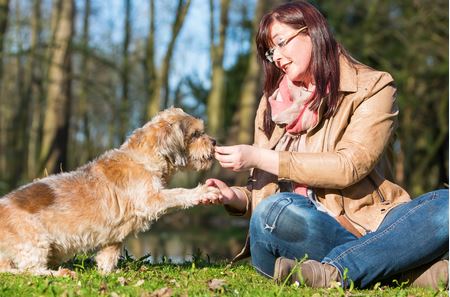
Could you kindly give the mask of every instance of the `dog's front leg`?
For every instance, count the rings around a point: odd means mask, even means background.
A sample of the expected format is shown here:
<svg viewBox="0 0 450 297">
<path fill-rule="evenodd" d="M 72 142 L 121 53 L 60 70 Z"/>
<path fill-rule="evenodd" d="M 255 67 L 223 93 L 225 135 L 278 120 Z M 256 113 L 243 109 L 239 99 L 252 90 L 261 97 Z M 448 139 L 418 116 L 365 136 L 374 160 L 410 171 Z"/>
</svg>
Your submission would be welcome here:
<svg viewBox="0 0 450 297">
<path fill-rule="evenodd" d="M 95 259 L 97 263 L 98 268 L 101 273 L 106 274 L 112 272 L 115 268 L 117 264 L 120 253 L 121 247 L 121 243 L 116 243 L 109 245 L 102 248 L 98 251 L 96 256 Z"/>
<path fill-rule="evenodd" d="M 178 188 L 161 190 L 161 193 L 160 197 L 164 199 L 163 204 L 167 209 L 172 208 L 187 208 L 198 204 L 202 200 L 216 200 L 220 192 L 217 188 L 204 185 L 200 185 L 195 188 L 191 189 Z"/>
</svg>

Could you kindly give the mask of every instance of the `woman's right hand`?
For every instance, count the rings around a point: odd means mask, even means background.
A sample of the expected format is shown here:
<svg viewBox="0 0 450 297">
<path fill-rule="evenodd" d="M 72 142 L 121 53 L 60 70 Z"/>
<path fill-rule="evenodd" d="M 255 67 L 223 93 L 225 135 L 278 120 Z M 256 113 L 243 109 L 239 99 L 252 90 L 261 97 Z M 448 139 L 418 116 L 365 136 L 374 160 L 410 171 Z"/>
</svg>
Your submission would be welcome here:
<svg viewBox="0 0 450 297">
<path fill-rule="evenodd" d="M 211 178 L 206 180 L 205 183 L 208 186 L 210 186 L 218 188 L 221 193 L 219 197 L 218 201 L 209 201 L 213 204 L 219 203 L 222 204 L 229 204 L 233 200 L 238 199 L 238 198 L 235 192 L 226 184 L 222 181 L 218 179 Z"/>
<path fill-rule="evenodd" d="M 222 181 L 217 179 L 212 178 L 207 180 L 206 180 L 205 184 L 208 186 L 216 187 L 220 192 L 219 198 L 214 201 L 207 201 L 202 204 L 221 204 L 226 205 L 240 211 L 245 212 L 247 205 L 247 197 L 239 190 L 230 187 Z"/>
</svg>

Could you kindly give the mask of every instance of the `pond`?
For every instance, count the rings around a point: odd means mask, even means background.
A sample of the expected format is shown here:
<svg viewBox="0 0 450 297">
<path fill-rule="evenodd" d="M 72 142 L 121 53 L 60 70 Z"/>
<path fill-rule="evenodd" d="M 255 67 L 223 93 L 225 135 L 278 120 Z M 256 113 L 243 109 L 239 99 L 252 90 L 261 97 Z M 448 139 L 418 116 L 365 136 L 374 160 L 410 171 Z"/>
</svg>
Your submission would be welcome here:
<svg viewBox="0 0 450 297">
<path fill-rule="evenodd" d="M 167 214 L 154 223 L 149 231 L 136 235 L 138 236 L 131 235 L 126 239 L 124 247 L 133 258 L 139 258 L 145 255 L 150 255 L 149 260 L 153 263 L 158 263 L 162 261 L 163 256 L 174 263 L 182 263 L 185 261 L 192 261 L 194 255 L 202 257 L 202 259 L 208 259 L 212 262 L 231 260 L 241 249 L 245 240 L 248 224 L 248 220 L 237 217 L 233 217 L 228 215 L 222 206 L 200 206 L 187 210 L 179 210 L 173 213 Z"/>
</svg>

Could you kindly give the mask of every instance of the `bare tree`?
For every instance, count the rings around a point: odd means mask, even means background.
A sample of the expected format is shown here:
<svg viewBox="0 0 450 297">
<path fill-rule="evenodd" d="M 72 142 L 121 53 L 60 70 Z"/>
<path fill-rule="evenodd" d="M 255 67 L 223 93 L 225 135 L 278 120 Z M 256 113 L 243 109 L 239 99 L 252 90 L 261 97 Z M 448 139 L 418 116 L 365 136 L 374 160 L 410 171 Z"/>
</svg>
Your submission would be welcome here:
<svg viewBox="0 0 450 297">
<path fill-rule="evenodd" d="M 146 95 L 150 103 L 155 91 L 156 79 L 155 52 L 155 5 L 154 0 L 149 0 L 149 33 L 147 38 L 146 51 L 144 62 L 144 68 L 146 91 Z M 147 112 L 146 110 L 142 116 L 141 122 L 146 122 Z"/>
<path fill-rule="evenodd" d="M 81 63 L 80 68 L 81 74 L 80 81 L 81 79 L 80 89 L 79 106 L 78 115 L 80 119 L 82 132 L 84 136 L 86 149 L 80 154 L 80 163 L 84 163 L 93 157 L 93 147 L 90 130 L 90 121 L 88 91 L 89 69 L 89 51 L 90 29 L 91 4 L 91 0 L 84 0 L 84 6 L 83 23 L 81 41 Z"/>
<path fill-rule="evenodd" d="M 11 151 L 8 168 L 10 168 L 9 185 L 15 187 L 19 182 L 22 175 L 26 176 L 27 152 L 28 147 L 27 143 L 29 138 L 29 121 L 30 117 L 29 113 L 30 109 L 30 94 L 28 91 L 28 83 L 30 76 L 26 71 L 24 64 L 24 46 L 22 38 L 18 38 L 16 46 L 17 46 L 19 54 L 15 56 L 15 62 L 17 78 L 15 82 L 16 92 L 18 94 L 19 104 L 16 106 L 12 120 L 14 124 L 14 133 L 8 133 L 8 141 Z M 22 13 L 20 0 L 15 3 L 15 33 L 18 37 L 23 27 L 20 25 L 22 21 Z"/>
<path fill-rule="evenodd" d="M 129 53 L 129 49 L 131 37 L 131 0 L 125 0 L 125 12 L 124 33 L 124 37 L 122 53 L 123 65 L 122 63 L 121 75 L 122 93 L 120 106 L 119 113 L 119 132 L 120 142 L 124 141 L 127 133 L 129 120 L 128 120 L 130 111 L 129 92 L 129 76 L 130 70 Z"/>
<path fill-rule="evenodd" d="M 191 3 L 191 0 L 178 0 L 175 20 L 172 26 L 172 35 L 168 45 L 168 47 L 164 56 L 162 64 L 157 74 L 152 96 L 148 103 L 147 108 L 147 117 L 149 118 L 156 114 L 160 109 L 162 107 L 166 107 L 168 101 L 169 91 L 169 76 L 170 66 L 175 46 L 176 41 L 183 24 Z M 163 102 L 160 101 L 163 99 Z"/>
<path fill-rule="evenodd" d="M 4 38 L 6 33 L 8 21 L 9 9 L 9 0 L 0 0 L 0 90 L 2 89 L 3 71 L 4 47 Z M 6 158 L 5 151 L 6 139 L 5 120 L 5 116 L 3 110 L 4 107 L 3 96 L 0 95 L 0 172 L 5 172 Z"/>
<path fill-rule="evenodd" d="M 30 53 L 27 72 L 29 77 L 28 80 L 27 92 L 30 96 L 31 121 L 29 130 L 28 153 L 28 179 L 33 177 L 37 174 L 40 143 L 40 131 L 42 130 L 43 116 L 43 106 L 44 98 L 43 94 L 42 67 L 43 62 L 41 58 L 43 54 L 42 47 L 42 34 L 41 0 L 33 0 L 33 6 L 31 22 L 31 34 Z"/>
<path fill-rule="evenodd" d="M 248 70 L 247 71 L 242 88 L 239 111 L 239 123 L 238 142 L 248 144 L 253 141 L 254 119 L 258 100 L 259 100 L 262 92 L 260 91 L 261 86 L 262 74 L 261 67 L 257 59 L 256 48 L 256 43 L 254 40 L 259 22 L 265 12 L 266 12 L 272 1 L 266 0 L 258 0 L 253 18 L 252 24 L 251 45 Z"/>
<path fill-rule="evenodd" d="M 56 0 L 53 2 L 52 19 L 52 26 L 53 40 L 51 54 L 51 64 L 49 68 L 48 75 L 49 86 L 48 87 L 42 146 L 40 158 L 43 168 L 50 172 L 58 172 L 66 164 L 67 156 L 67 148 L 69 128 L 69 124 L 71 113 L 71 41 L 74 31 L 74 0 Z"/>
<path fill-rule="evenodd" d="M 226 32 L 228 25 L 228 12 L 230 4 L 230 0 L 220 0 L 220 7 L 219 36 L 217 43 L 215 36 L 214 7 L 214 1 L 210 0 L 210 32 L 212 72 L 211 77 L 211 89 L 207 101 L 207 114 L 208 130 L 211 135 L 214 135 L 220 139 L 223 135 L 223 129 L 224 115 L 223 111 L 224 105 L 223 98 L 225 83 L 225 71 L 223 66 L 223 62 L 226 39 Z"/>
</svg>

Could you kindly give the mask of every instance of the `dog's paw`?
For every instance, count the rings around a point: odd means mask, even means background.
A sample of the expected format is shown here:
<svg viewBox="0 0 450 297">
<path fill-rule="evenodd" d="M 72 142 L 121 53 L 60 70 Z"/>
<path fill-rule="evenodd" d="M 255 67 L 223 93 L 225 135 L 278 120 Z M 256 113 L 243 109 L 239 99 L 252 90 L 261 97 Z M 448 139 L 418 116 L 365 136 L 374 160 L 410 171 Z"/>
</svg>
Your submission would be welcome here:
<svg viewBox="0 0 450 297">
<path fill-rule="evenodd" d="M 201 204 L 215 204 L 220 202 L 221 193 L 219 189 L 215 187 L 205 185 L 201 185 L 201 192 L 198 198 L 198 203 Z"/>
<path fill-rule="evenodd" d="M 220 190 L 218 188 L 210 186 L 208 186 L 207 189 L 206 193 L 204 195 L 205 198 L 213 199 L 217 199 L 221 194 Z"/>
</svg>

